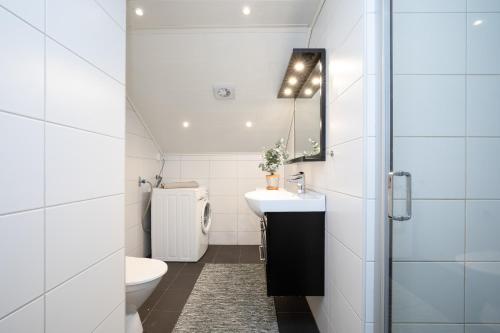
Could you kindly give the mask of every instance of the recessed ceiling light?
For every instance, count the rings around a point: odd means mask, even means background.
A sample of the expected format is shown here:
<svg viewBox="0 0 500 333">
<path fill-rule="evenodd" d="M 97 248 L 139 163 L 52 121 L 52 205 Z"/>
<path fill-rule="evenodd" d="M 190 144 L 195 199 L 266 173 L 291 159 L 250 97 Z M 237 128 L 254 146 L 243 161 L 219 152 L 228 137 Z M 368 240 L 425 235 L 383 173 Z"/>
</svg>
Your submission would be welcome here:
<svg viewBox="0 0 500 333">
<path fill-rule="evenodd" d="M 318 85 L 322 82 L 321 81 L 320 77 L 314 77 L 312 80 L 312 84 L 317 85 Z"/>
<path fill-rule="evenodd" d="M 313 93 L 312 89 L 308 88 L 306 89 L 305 89 L 304 93 L 306 93 L 304 94 L 308 96 L 312 95 L 312 91 Z"/>
<path fill-rule="evenodd" d="M 248 6 L 244 6 L 242 9 L 242 13 L 245 15 L 247 15 L 247 16 L 251 14 L 251 8 Z"/>
<path fill-rule="evenodd" d="M 298 81 L 296 77 L 293 76 L 289 78 L 288 82 L 290 85 L 294 85 L 297 84 Z"/>
<path fill-rule="evenodd" d="M 283 91 L 286 96 L 290 96 L 292 93 L 292 89 L 288 88 L 285 88 L 284 91 Z"/>
<path fill-rule="evenodd" d="M 135 12 L 137 16 L 143 16 L 144 14 L 144 12 L 142 8 L 139 7 L 135 9 Z"/>
<path fill-rule="evenodd" d="M 483 22 L 483 20 L 475 20 L 473 23 L 474 26 L 478 26 L 482 24 Z"/>
<path fill-rule="evenodd" d="M 182 124 L 182 125 L 184 128 L 188 128 L 190 125 L 191 124 L 187 121 L 184 121 Z"/>
<path fill-rule="evenodd" d="M 253 125 L 254 124 L 250 121 L 248 121 L 245 123 L 246 127 L 251 128 Z"/>
<path fill-rule="evenodd" d="M 300 72 L 304 70 L 305 66 L 303 62 L 297 62 L 296 64 L 295 62 L 294 69 L 299 72 Z"/>
</svg>

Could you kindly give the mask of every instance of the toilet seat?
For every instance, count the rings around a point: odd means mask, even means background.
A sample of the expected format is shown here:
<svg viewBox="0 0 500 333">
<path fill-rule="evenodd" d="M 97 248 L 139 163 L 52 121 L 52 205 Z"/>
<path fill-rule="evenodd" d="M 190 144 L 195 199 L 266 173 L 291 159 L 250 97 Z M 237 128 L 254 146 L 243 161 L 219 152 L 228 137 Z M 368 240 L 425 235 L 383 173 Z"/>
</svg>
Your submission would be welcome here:
<svg viewBox="0 0 500 333">
<path fill-rule="evenodd" d="M 154 280 L 160 277 L 165 274 L 168 269 L 167 263 L 156 259 L 142 258 L 132 257 L 126 256 L 126 286 L 131 286 L 146 283 Z"/>
</svg>

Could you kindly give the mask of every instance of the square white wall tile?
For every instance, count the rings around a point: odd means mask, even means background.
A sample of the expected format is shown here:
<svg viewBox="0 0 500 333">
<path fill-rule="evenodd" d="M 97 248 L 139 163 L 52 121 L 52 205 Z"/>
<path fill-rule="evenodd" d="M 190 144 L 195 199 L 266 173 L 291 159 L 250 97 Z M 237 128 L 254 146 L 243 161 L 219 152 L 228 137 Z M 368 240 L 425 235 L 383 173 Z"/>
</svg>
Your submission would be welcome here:
<svg viewBox="0 0 500 333">
<path fill-rule="evenodd" d="M 96 2 L 100 4 L 107 13 L 107 14 L 111 16 L 116 23 L 124 30 L 126 29 L 126 1 L 120 0 L 96 0 Z"/>
<path fill-rule="evenodd" d="M 265 188 L 266 184 L 266 181 L 264 176 L 260 177 L 262 178 L 248 179 L 243 179 L 239 178 L 238 181 L 238 195 L 243 197 L 246 192 L 253 191 L 259 188 Z M 282 177 L 286 177 L 285 173 Z"/>
<path fill-rule="evenodd" d="M 124 178 L 128 181 L 138 181 L 139 176 L 142 176 L 142 159 L 134 157 L 126 157 L 126 161 L 125 170 L 126 178 Z"/>
<path fill-rule="evenodd" d="M 466 80 L 464 75 L 395 75 L 393 83 L 393 130 L 395 136 L 465 136 L 466 102 Z"/>
<path fill-rule="evenodd" d="M 500 225 L 499 221 L 500 213 L 500 200 L 493 200 L 483 201 L 469 200 L 467 203 L 467 213 L 466 250 L 466 261 L 500 261 L 500 244 L 498 240 L 498 235 L 500 235 Z"/>
<path fill-rule="evenodd" d="M 399 13 L 393 16 L 394 32 L 393 38 L 394 44 L 394 74 L 464 74 L 466 69 L 466 38 L 465 33 L 466 15 L 458 13 L 433 13 L 403 14 Z"/>
<path fill-rule="evenodd" d="M 437 332 L 442 333 L 464 333 L 464 324 L 419 324 L 409 323 L 411 324 L 392 324 L 393 333 L 433 333 Z"/>
<path fill-rule="evenodd" d="M 500 75 L 469 75 L 467 78 L 467 135 L 472 136 L 500 136 Z"/>
<path fill-rule="evenodd" d="M 135 157 L 147 159 L 151 159 L 156 160 L 159 156 L 159 152 L 153 141 L 149 138 L 144 137 L 129 133 L 128 132 L 126 143 L 126 155 L 130 157 Z"/>
<path fill-rule="evenodd" d="M 412 173 L 413 185 L 413 199 L 463 199 L 465 194 L 465 139 L 461 138 L 408 138 L 396 137 L 394 140 L 394 170 L 403 170 Z M 400 189 L 396 189 L 394 194 L 401 199 L 401 193 L 405 193 Z"/>
<path fill-rule="evenodd" d="M 326 1 L 322 10 L 314 27 L 314 32 L 311 37 L 311 47 L 326 47 L 328 51 L 336 49 L 345 41 L 349 34 L 363 15 L 364 7 L 364 0 L 339 0 L 337 1 Z"/>
<path fill-rule="evenodd" d="M 56 333 L 67 333 L 69 328 L 73 333 L 85 333 L 93 331 L 125 298 L 125 281 L 124 252 L 121 250 L 93 266 L 84 272 L 48 293 L 46 297 L 46 331 Z M 74 307 L 68 306 L 68 304 L 78 304 L 78 311 L 74 311 Z"/>
<path fill-rule="evenodd" d="M 210 231 L 209 234 L 209 244 L 220 245 L 236 245 L 237 243 L 237 233 L 235 232 L 215 232 Z"/>
<path fill-rule="evenodd" d="M 393 12 L 456 12 L 465 12 L 467 7 L 466 0 L 421 0 L 417 1 L 411 0 L 395 0 L 393 3 Z"/>
<path fill-rule="evenodd" d="M 464 263 L 459 263 L 415 262 L 413 263 L 403 262 L 393 263 L 393 304 L 393 322 L 402 322 L 425 323 L 429 322 L 438 323 L 456 323 L 463 322 L 464 318 Z"/>
<path fill-rule="evenodd" d="M 230 161 L 211 160 L 210 165 L 210 178 L 237 178 L 238 174 L 238 164 L 236 160 Z"/>
<path fill-rule="evenodd" d="M 69 2 L 64 0 L 46 0 L 46 33 L 60 43 L 99 68 L 122 83 L 125 83 L 125 33 L 106 13 L 95 1 L 87 0 L 77 0 Z"/>
<path fill-rule="evenodd" d="M 121 138 L 125 138 L 125 87 L 116 81 L 72 53 L 52 40 L 46 39 L 46 120 Z"/>
<path fill-rule="evenodd" d="M 465 315 L 465 319 L 467 323 L 487 323 L 491 324 L 495 323 L 500 324 L 500 280 L 498 277 L 500 274 L 500 262 L 490 262 L 486 263 L 466 263 L 466 275 L 465 298 L 466 302 Z"/>
<path fill-rule="evenodd" d="M 465 333 L 499 333 L 500 331 L 500 324 L 481 324 L 467 325 L 466 323 L 465 328 Z"/>
<path fill-rule="evenodd" d="M 2 97 L 0 101 L 0 110 L 3 110 L 28 116 L 38 118 L 43 118 L 44 114 L 44 35 L 13 15 L 0 8 L 0 43 L 2 46 L 2 60 L 0 63 L 0 75 L 2 79 L 0 82 L 0 94 Z M 34 6 L 33 10 L 36 10 L 36 5 L 33 0 L 28 2 L 11 0 L 6 2 L 12 5 L 17 3 L 16 7 L 28 8 L 32 5 Z M 0 4 L 6 1 L 1 0 Z"/>
<path fill-rule="evenodd" d="M 237 224 L 238 228 L 238 231 L 251 232 L 255 232 L 260 231 L 260 218 L 258 217 L 254 214 L 238 214 L 237 218 L 238 222 Z"/>
<path fill-rule="evenodd" d="M 138 116 L 133 110 L 128 102 L 126 104 L 126 133 L 129 133 L 144 137 L 149 138 L 149 136 L 146 130 Z"/>
<path fill-rule="evenodd" d="M 234 214 L 214 213 L 212 217 L 212 224 L 210 228 L 210 231 L 228 231 L 233 232 L 237 231 L 238 215 Z"/>
<path fill-rule="evenodd" d="M 330 138 L 330 146 L 338 144 L 361 137 L 363 134 L 363 119 L 364 107 L 363 94 L 364 80 L 360 79 L 350 87 L 332 103 L 330 110 L 329 124 Z"/>
<path fill-rule="evenodd" d="M 211 178 L 209 181 L 209 191 L 210 195 L 237 195 L 238 193 L 238 181 L 236 178 L 232 179 L 215 178 Z"/>
<path fill-rule="evenodd" d="M 359 333 L 363 332 L 364 325 L 362 320 L 358 316 L 344 297 L 336 288 L 332 288 L 332 293 L 329 318 L 331 319 L 330 322 L 333 327 L 333 332 L 340 332 Z"/>
<path fill-rule="evenodd" d="M 500 46 L 498 42 L 500 27 L 500 13 L 475 13 L 467 15 L 467 73 L 472 74 L 500 74 L 500 64 L 498 60 L 500 57 Z"/>
<path fill-rule="evenodd" d="M 109 195 L 124 193 L 124 141 L 122 140 L 51 124 L 46 124 L 46 196 L 47 204 L 51 205 Z"/>
<path fill-rule="evenodd" d="M 44 32 L 45 14 L 45 0 L 29 0 L 25 1 L 13 0 L 0 0 L 0 5 L 12 12 L 38 29 Z M 15 36 L 14 34 L 11 36 Z"/>
<path fill-rule="evenodd" d="M 38 298 L 38 299 L 20 309 L 8 316 L 0 320 L 0 332 L 21 333 L 27 332 L 32 333 L 45 333 L 44 322 L 44 305 L 43 298 Z"/>
<path fill-rule="evenodd" d="M 46 211 L 46 288 L 51 289 L 71 277 L 84 270 L 96 262 L 116 251 L 124 246 L 124 195 L 108 197 L 49 208 Z M 67 244 L 73 244 L 69 248 Z"/>
<path fill-rule="evenodd" d="M 464 233 L 465 227 L 465 201 L 461 200 L 413 200 L 413 213 L 412 218 L 408 221 L 401 222 L 393 221 L 393 261 L 455 261 L 464 260 L 465 237 Z M 395 211 L 399 214 L 404 211 L 405 202 L 402 199 L 397 201 Z"/>
<path fill-rule="evenodd" d="M 334 156 L 331 160 L 331 166 L 327 175 L 328 189 L 333 191 L 337 191 L 342 193 L 361 197 L 363 192 L 363 139 L 358 139 L 333 147 Z"/>
<path fill-rule="evenodd" d="M 44 293 L 44 288 L 43 284 L 44 278 L 44 217 L 43 210 L 0 216 L 0 251 L 3 255 L 1 269 L 2 282 L 0 285 L 0 318 Z"/>
<path fill-rule="evenodd" d="M 364 21 L 360 20 L 346 38 L 342 45 L 337 48 L 329 58 L 330 96 L 330 101 L 334 100 L 347 90 L 352 84 L 361 78 L 363 74 L 364 30 Z"/>
<path fill-rule="evenodd" d="M 238 231 L 238 236 L 237 234 L 238 240 L 238 245 L 260 245 L 261 243 L 261 237 L 260 232 L 259 232 Z"/>
<path fill-rule="evenodd" d="M 95 333 L 106 333 L 117 332 L 117 333 L 126 331 L 125 324 L 125 320 L 123 320 L 123 316 L 125 312 L 125 303 L 123 302 L 92 332 Z"/>
<path fill-rule="evenodd" d="M 500 199 L 500 173 L 497 171 L 500 170 L 500 155 L 496 152 L 500 152 L 500 138 L 467 138 L 467 198 L 474 199 Z"/>
<path fill-rule="evenodd" d="M 217 213 L 234 214 L 238 213 L 238 201 L 236 196 L 221 196 L 211 195 L 209 199 L 211 203 L 213 213 Z"/>
<path fill-rule="evenodd" d="M 258 168 L 258 166 L 260 162 L 258 161 L 238 161 L 238 178 L 255 178 L 253 179 L 265 177 L 265 173 Z"/>
<path fill-rule="evenodd" d="M 0 191 L 0 214 L 16 211 L 42 207 L 44 200 L 43 194 L 44 186 L 44 126 L 42 122 L 0 112 L 0 163 L 2 171 L 0 174 L 0 184 L 2 184 Z"/>
<path fill-rule="evenodd" d="M 345 245 L 359 257 L 363 257 L 363 227 L 364 223 L 363 214 L 363 201 L 362 199 L 334 192 L 328 191 L 326 201 L 327 206 L 326 217 L 326 225 L 328 231 Z"/>
<path fill-rule="evenodd" d="M 183 180 L 188 180 L 194 178 L 209 178 L 210 174 L 210 161 L 181 161 L 181 176 Z"/>
<path fill-rule="evenodd" d="M 142 216 L 143 210 L 142 212 L 142 207 L 140 203 L 133 203 L 135 204 L 126 205 L 125 210 L 125 229 L 127 229 L 133 226 L 139 225 L 141 222 Z"/>
<path fill-rule="evenodd" d="M 500 10 L 500 3 L 496 0 L 467 0 L 467 8 L 468 12 L 499 12 Z"/>
<path fill-rule="evenodd" d="M 181 162 L 179 161 L 171 161 L 167 160 L 164 167 L 163 176 L 165 178 L 171 178 L 180 179 L 181 177 Z"/>
<path fill-rule="evenodd" d="M 332 282 L 335 288 L 339 290 L 349 303 L 359 318 L 364 318 L 364 312 L 363 277 L 363 264 L 362 259 L 357 256 L 349 249 L 334 238 L 332 245 L 332 257 L 327 260 L 331 260 L 332 268 Z"/>
</svg>

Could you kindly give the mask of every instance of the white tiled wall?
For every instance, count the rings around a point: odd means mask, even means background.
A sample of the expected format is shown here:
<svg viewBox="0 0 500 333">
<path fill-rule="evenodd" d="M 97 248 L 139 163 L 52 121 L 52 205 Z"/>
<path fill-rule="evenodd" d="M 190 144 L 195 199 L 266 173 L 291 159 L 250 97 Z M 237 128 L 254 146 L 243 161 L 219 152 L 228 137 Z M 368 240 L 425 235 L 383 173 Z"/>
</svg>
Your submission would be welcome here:
<svg viewBox="0 0 500 333">
<path fill-rule="evenodd" d="M 326 162 L 303 163 L 290 165 L 285 168 L 287 174 L 304 170 L 309 188 L 326 194 L 327 205 L 326 220 L 326 258 L 325 297 L 308 297 L 309 303 L 321 332 L 352 333 L 373 332 L 375 319 L 374 310 L 375 298 L 375 258 L 374 254 L 377 192 L 376 175 L 380 155 L 377 151 L 379 142 L 377 134 L 379 113 L 378 61 L 377 52 L 379 46 L 376 36 L 379 17 L 378 1 L 348 0 L 327 0 L 312 31 L 310 47 L 326 48 L 327 52 L 327 105 L 327 151 L 333 150 L 334 157 L 327 155 Z"/>
<path fill-rule="evenodd" d="M 499 47 L 500 29 L 499 2 L 484 0 L 440 1 L 418 1 L 396 0 L 394 4 L 394 136 L 394 168 L 410 171 L 413 176 L 413 218 L 407 223 L 394 223 L 394 270 L 393 309 L 394 331 L 400 333 L 425 332 L 492 332 L 500 329 L 500 283 L 498 278 L 500 261 L 498 242 L 498 223 L 500 211 L 500 157 L 500 117 L 500 86 Z"/>
<path fill-rule="evenodd" d="M 126 189 L 125 193 L 126 201 L 125 222 L 126 220 L 126 234 L 125 243 L 127 255 L 139 257 L 144 257 L 150 255 L 150 237 L 148 233 L 144 232 L 142 225 L 143 217 L 146 228 L 149 228 L 150 218 L 149 212 L 144 216 L 150 194 L 150 187 L 147 183 L 139 186 L 138 181 L 139 177 L 144 178 L 155 185 L 155 176 L 160 172 L 161 164 L 161 152 L 155 143 L 141 117 L 129 102 L 127 103 L 126 120 L 126 166 L 125 171 Z"/>
<path fill-rule="evenodd" d="M 125 131 L 124 88 L 125 31 L 110 18 L 98 1 L 89 0 L 67 1 L 45 0 L 20 1 L 0 0 L 0 77 L 0 163 L 2 171 L 0 177 L 0 277 L 0 332 L 91 332 L 106 324 L 107 332 L 123 333 L 124 311 L 124 172 Z M 116 18 L 125 17 L 125 9 L 118 6 L 108 9 Z"/>
<path fill-rule="evenodd" d="M 168 157 L 164 174 L 164 179 L 169 182 L 194 180 L 208 188 L 212 211 L 212 225 L 209 234 L 209 243 L 227 245 L 253 245 L 260 244 L 260 226 L 258 217 L 250 211 L 244 198 L 246 192 L 265 187 L 265 173 L 257 169 L 261 159 L 260 153 L 236 153 L 232 154 L 177 154 L 167 155 Z"/>
</svg>

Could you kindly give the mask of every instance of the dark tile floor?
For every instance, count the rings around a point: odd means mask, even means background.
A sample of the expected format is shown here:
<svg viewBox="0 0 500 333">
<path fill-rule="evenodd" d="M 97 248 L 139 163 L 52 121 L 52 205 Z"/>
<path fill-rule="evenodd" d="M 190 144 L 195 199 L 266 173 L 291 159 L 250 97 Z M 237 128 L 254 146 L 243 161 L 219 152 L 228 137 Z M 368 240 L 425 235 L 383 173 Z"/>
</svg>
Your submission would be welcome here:
<svg viewBox="0 0 500 333">
<path fill-rule="evenodd" d="M 205 263 L 261 263 L 257 246 L 230 246 L 214 245 L 209 247 L 204 256 L 196 263 L 187 263 L 169 262 L 167 272 L 153 293 L 138 311 L 143 322 L 144 333 L 167 333 L 172 331 L 182 310 Z M 298 333 L 319 332 L 307 302 L 304 297 L 275 297 L 275 305 L 280 333 Z"/>
</svg>

